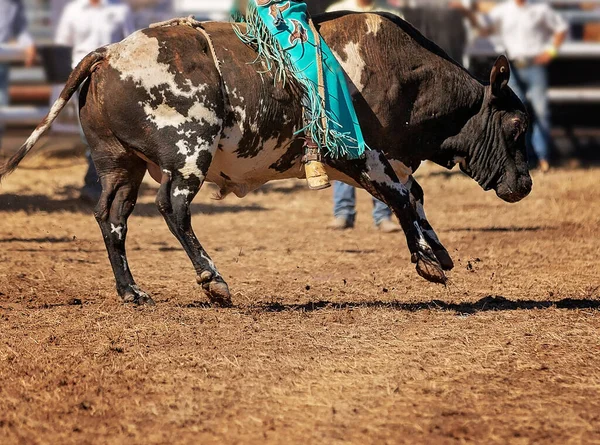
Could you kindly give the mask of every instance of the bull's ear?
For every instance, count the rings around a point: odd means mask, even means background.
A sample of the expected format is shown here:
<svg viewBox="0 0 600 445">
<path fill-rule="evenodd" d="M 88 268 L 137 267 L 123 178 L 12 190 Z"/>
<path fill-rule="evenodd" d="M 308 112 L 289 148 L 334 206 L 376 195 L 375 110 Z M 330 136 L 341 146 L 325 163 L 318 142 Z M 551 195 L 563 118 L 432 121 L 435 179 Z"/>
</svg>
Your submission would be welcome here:
<svg viewBox="0 0 600 445">
<path fill-rule="evenodd" d="M 490 82 L 490 87 L 491 85 L 493 95 L 497 97 L 501 95 L 502 90 L 507 87 L 508 83 L 510 79 L 510 66 L 507 58 L 502 54 L 496 61 L 491 71 Z"/>
</svg>

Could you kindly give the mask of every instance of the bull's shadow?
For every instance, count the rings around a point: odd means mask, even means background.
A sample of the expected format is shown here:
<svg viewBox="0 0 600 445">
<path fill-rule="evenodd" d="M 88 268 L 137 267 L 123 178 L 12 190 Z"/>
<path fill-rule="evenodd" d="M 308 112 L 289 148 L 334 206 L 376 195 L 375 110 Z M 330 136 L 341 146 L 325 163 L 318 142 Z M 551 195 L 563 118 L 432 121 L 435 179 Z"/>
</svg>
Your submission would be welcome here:
<svg viewBox="0 0 600 445">
<path fill-rule="evenodd" d="M 92 214 L 94 206 L 84 202 L 76 198 L 64 197 L 55 198 L 41 194 L 33 195 L 0 194 L 0 215 L 8 213 L 13 213 L 23 211 L 28 214 L 32 214 L 40 211 L 48 213 L 61 213 L 65 212 L 81 214 Z M 269 209 L 257 204 L 233 205 L 223 204 L 222 202 L 214 203 L 193 203 L 190 208 L 192 213 L 213 214 L 268 211 Z M 134 215 L 150 217 L 153 216 L 160 217 L 160 214 L 154 203 L 138 203 L 135 208 Z"/>
<path fill-rule="evenodd" d="M 585 298 L 581 299 L 567 298 L 555 301 L 545 300 L 541 301 L 529 300 L 512 300 L 499 296 L 487 296 L 475 302 L 451 303 L 438 300 L 433 300 L 425 302 L 407 303 L 396 301 L 388 301 L 344 302 L 338 303 L 326 301 L 312 302 L 304 304 L 283 304 L 277 302 L 251 305 L 251 309 L 267 312 L 284 312 L 288 311 L 309 312 L 314 312 L 327 309 L 340 310 L 359 308 L 378 308 L 410 312 L 415 312 L 427 310 L 435 310 L 453 312 L 457 314 L 474 314 L 479 312 L 500 311 L 531 310 L 540 310 L 554 308 L 572 310 L 589 309 L 600 310 L 600 297 L 596 299 Z"/>
<path fill-rule="evenodd" d="M 447 229 L 447 232 L 510 232 L 533 232 L 549 230 L 557 230 L 557 227 L 545 226 L 514 226 L 502 227 L 494 226 L 492 227 L 469 227 L 455 228 Z"/>
</svg>

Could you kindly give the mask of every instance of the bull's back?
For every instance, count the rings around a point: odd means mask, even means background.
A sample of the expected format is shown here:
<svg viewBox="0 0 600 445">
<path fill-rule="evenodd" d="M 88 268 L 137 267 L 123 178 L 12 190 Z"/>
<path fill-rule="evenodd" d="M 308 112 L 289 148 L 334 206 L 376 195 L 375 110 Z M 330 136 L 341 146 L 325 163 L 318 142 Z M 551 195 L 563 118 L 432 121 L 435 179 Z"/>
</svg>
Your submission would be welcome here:
<svg viewBox="0 0 600 445">
<path fill-rule="evenodd" d="M 289 84 L 275 83 L 271 73 L 262 62 L 253 63 L 257 56 L 253 49 L 243 44 L 236 35 L 230 23 L 206 23 L 205 28 L 210 36 L 220 67 L 219 74 L 209 43 L 202 32 L 187 26 L 162 27 L 143 30 L 109 48 L 106 63 L 97 70 L 92 79 L 92 93 L 97 95 L 95 102 L 119 139 L 159 165 L 166 146 L 171 148 L 174 158 L 182 145 L 189 147 L 190 140 L 182 141 L 182 135 L 201 135 L 220 131 L 219 146 L 212 163 L 207 179 L 219 183 L 225 178 L 233 184 L 247 184 L 249 190 L 274 177 L 287 177 L 298 174 L 302 143 L 294 134 L 301 124 L 300 94 Z M 374 148 L 391 145 L 387 140 L 390 132 L 398 132 L 396 122 L 404 122 L 390 113 L 394 100 L 389 95 L 397 82 L 381 47 L 387 33 L 394 33 L 394 26 L 389 20 L 373 14 L 339 17 L 321 24 L 322 33 L 353 82 L 357 112 L 368 143 Z"/>
</svg>

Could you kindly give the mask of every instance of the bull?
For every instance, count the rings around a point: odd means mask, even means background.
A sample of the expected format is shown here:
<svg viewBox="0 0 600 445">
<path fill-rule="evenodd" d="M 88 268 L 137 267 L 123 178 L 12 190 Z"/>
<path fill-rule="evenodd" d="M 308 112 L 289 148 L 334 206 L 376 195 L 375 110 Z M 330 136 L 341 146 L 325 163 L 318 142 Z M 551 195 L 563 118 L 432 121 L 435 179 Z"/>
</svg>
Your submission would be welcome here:
<svg viewBox="0 0 600 445">
<path fill-rule="evenodd" d="M 57 102 L 18 152 L 0 168 L 0 178 L 13 171 L 51 124 L 73 94 L 80 88 L 80 118 L 102 186 L 102 193 L 94 212 L 104 239 L 119 294 L 124 302 L 154 304 L 150 296 L 138 287 L 130 271 L 126 254 L 127 220 L 134 208 L 140 184 L 147 170 L 160 185 L 155 202 L 167 224 L 188 255 L 196 271 L 197 280 L 213 303 L 225 306 L 231 305 L 230 289 L 192 230 L 190 204 L 206 180 L 219 186 L 220 198 L 232 193 L 240 197 L 272 180 L 304 177 L 301 158 L 303 154 L 301 93 L 293 81 L 281 82 L 235 34 L 230 23 L 205 23 L 200 30 L 182 23 L 140 30 L 121 42 L 93 51 L 75 68 Z M 422 189 L 411 175 L 425 159 L 450 169 L 457 165 L 485 190 L 493 189 L 502 200 L 513 203 L 525 197 L 533 187 L 527 165 L 525 139 L 529 121 L 524 106 L 508 86 L 510 71 L 507 59 L 501 55 L 491 70 L 489 84 L 478 81 L 408 23 L 395 16 L 383 13 L 335 13 L 316 17 L 317 26 L 346 73 L 365 138 L 371 149 L 363 160 L 325 159 L 329 177 L 363 188 L 389 206 L 398 218 L 418 273 L 428 281 L 444 283 L 453 261 L 424 215 Z"/>
</svg>

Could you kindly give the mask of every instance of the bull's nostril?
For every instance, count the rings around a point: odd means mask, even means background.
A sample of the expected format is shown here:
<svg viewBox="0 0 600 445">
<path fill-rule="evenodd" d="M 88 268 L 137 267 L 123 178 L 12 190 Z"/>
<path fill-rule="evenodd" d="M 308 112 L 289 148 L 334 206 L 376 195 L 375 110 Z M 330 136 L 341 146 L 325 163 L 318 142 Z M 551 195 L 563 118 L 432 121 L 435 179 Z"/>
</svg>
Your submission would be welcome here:
<svg viewBox="0 0 600 445">
<path fill-rule="evenodd" d="M 533 183 L 531 177 L 529 176 L 525 176 L 527 177 L 522 178 L 521 183 L 521 189 L 527 192 L 531 191 Z"/>
</svg>

